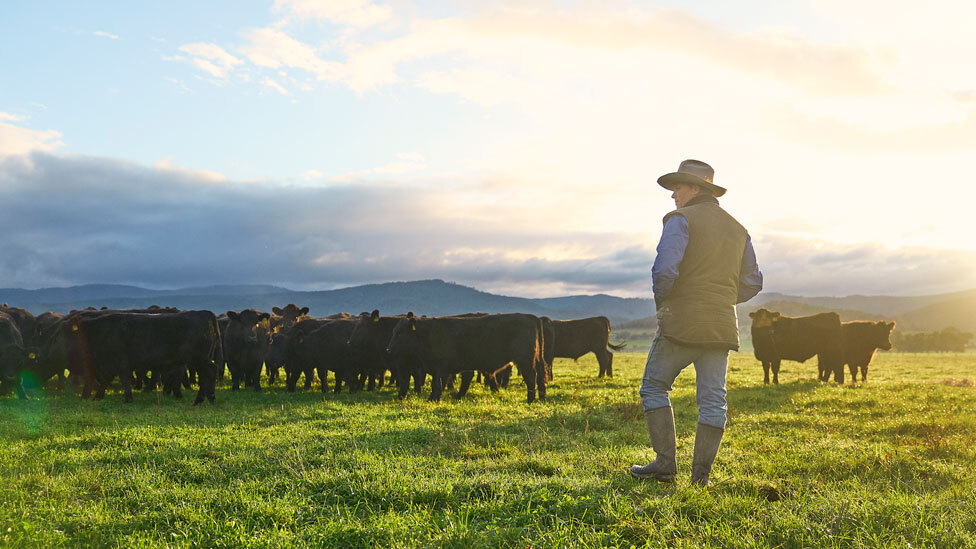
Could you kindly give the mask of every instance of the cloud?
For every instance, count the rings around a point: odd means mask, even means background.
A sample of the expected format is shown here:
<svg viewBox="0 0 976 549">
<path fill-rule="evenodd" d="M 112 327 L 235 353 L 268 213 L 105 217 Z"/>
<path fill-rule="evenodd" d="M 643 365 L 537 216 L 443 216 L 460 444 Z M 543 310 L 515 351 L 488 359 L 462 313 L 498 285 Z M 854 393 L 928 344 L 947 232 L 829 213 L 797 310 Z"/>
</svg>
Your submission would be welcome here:
<svg viewBox="0 0 976 549">
<path fill-rule="evenodd" d="M 392 16 L 392 9 L 388 6 L 379 5 L 367 0 L 276 0 L 273 7 L 277 11 L 288 11 L 301 18 L 310 18 L 359 27 L 366 27 L 389 21 Z"/>
<path fill-rule="evenodd" d="M 119 36 L 105 31 L 99 30 L 93 32 L 93 35 L 104 38 L 106 38 L 115 40 L 119 39 Z"/>
<path fill-rule="evenodd" d="M 193 43 L 180 46 L 179 50 L 194 57 L 193 62 L 194 66 L 199 69 L 210 74 L 216 78 L 224 79 L 234 67 L 243 63 L 240 59 L 230 54 L 221 47 L 215 44 L 209 43 Z"/>
<path fill-rule="evenodd" d="M 26 121 L 24 117 L 18 116 L 0 111 L 0 157 L 11 155 L 21 155 L 36 151 L 51 151 L 64 144 L 60 141 L 62 133 L 54 130 L 34 130 L 21 127 L 15 123 Z"/>
<path fill-rule="evenodd" d="M 580 228 L 572 218 L 535 216 L 540 200 L 509 204 L 502 200 L 472 200 L 485 187 L 479 183 L 369 182 L 289 185 L 272 182 L 241 183 L 210 172 L 178 168 L 168 159 L 151 168 L 108 159 L 36 153 L 0 160 L 0 215 L 5 221 L 5 237 L 0 245 L 0 278 L 7 286 L 38 286 L 89 283 L 129 283 L 165 287 L 222 283 L 273 283 L 297 288 L 328 287 L 394 280 L 442 278 L 486 289 L 524 295 L 599 293 L 648 297 L 655 238 L 642 234 Z M 923 294 L 974 287 L 976 252 L 911 248 L 888 249 L 875 244 L 843 245 L 775 234 L 756 238 L 757 253 L 769 290 L 812 295 L 860 293 Z"/>
<path fill-rule="evenodd" d="M 341 72 L 340 64 L 323 60 L 316 53 L 315 49 L 293 38 L 277 28 L 270 27 L 249 30 L 245 33 L 248 43 L 239 49 L 255 65 L 276 70 L 282 67 L 297 68 L 316 75 L 318 79 L 331 81 L 338 80 Z"/>
<path fill-rule="evenodd" d="M 427 167 L 424 156 L 416 153 L 400 153 L 396 155 L 397 160 L 382 166 L 373 169 L 373 173 L 380 175 L 396 175 L 425 170 Z"/>
<path fill-rule="evenodd" d="M 267 78 L 263 80 L 262 79 L 261 84 L 274 90 L 283 95 L 288 95 L 288 91 L 282 86 L 274 80 L 269 78 Z"/>
</svg>

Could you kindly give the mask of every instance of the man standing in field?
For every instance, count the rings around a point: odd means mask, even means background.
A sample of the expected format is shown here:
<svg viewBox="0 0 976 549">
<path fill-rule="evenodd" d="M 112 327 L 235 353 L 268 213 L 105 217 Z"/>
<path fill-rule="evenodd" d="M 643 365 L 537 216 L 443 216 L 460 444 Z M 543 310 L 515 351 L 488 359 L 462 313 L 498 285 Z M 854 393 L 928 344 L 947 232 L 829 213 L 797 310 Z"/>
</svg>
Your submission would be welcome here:
<svg viewBox="0 0 976 549">
<path fill-rule="evenodd" d="M 676 171 L 660 177 L 657 182 L 672 193 L 676 208 L 664 217 L 664 226 L 652 272 L 658 330 L 649 352 L 640 391 L 646 422 L 656 459 L 647 465 L 630 467 L 633 478 L 671 482 L 677 473 L 675 423 L 669 395 L 673 382 L 681 370 L 694 362 L 696 374 L 696 396 L 699 412 L 692 467 L 692 483 L 706 486 L 726 425 L 726 379 L 728 352 L 739 348 L 735 305 L 753 298 L 762 288 L 762 275 L 758 268 L 751 240 L 745 228 L 719 206 L 717 198 L 725 194 L 726 189 L 713 184 L 714 171 L 708 164 L 695 160 L 684 160 Z"/>
</svg>

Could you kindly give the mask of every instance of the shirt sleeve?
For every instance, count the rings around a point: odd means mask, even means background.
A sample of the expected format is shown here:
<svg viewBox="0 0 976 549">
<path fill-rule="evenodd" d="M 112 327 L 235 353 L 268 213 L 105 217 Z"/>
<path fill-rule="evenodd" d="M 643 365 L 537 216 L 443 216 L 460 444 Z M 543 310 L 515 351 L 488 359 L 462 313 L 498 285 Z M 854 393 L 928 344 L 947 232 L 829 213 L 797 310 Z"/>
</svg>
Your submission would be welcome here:
<svg viewBox="0 0 976 549">
<path fill-rule="evenodd" d="M 659 307 L 664 298 L 669 294 L 679 273 L 679 265 L 682 260 L 689 240 L 689 236 L 687 219 L 682 215 L 672 215 L 664 225 L 660 241 L 657 247 L 657 254 L 652 269 L 652 284 L 655 301 Z"/>
<path fill-rule="evenodd" d="M 739 285 L 737 303 L 742 303 L 754 297 L 762 290 L 763 284 L 763 276 L 759 269 L 754 249 L 752 244 L 751 237 L 747 235 L 747 237 L 740 270 Z"/>
</svg>

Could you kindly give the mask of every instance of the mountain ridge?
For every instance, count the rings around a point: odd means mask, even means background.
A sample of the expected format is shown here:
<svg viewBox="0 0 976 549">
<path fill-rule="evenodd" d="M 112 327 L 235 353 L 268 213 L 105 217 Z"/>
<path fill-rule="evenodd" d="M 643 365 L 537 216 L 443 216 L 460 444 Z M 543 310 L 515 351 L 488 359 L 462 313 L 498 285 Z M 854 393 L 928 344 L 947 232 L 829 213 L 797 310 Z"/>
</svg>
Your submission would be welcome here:
<svg viewBox="0 0 976 549">
<path fill-rule="evenodd" d="M 653 300 L 646 298 L 626 298 L 602 294 L 533 298 L 499 295 L 439 279 L 366 284 L 330 290 L 300 291 L 273 285 L 217 285 L 157 290 L 128 285 L 96 284 L 29 290 L 17 288 L 0 288 L 0 302 L 25 308 L 35 314 L 48 311 L 64 313 L 87 307 L 134 308 L 152 305 L 171 306 L 183 309 L 207 309 L 218 313 L 246 308 L 265 310 L 291 303 L 310 307 L 312 315 L 323 316 L 339 312 L 355 313 L 377 309 L 386 314 L 397 314 L 409 311 L 434 316 L 479 311 L 489 313 L 522 312 L 562 319 L 604 315 L 616 324 L 650 319 L 655 311 Z M 774 292 L 762 293 L 739 308 L 740 323 L 748 324 L 746 313 L 763 306 L 770 306 L 786 314 L 796 315 L 829 310 L 840 311 L 845 319 L 894 319 L 908 330 L 938 330 L 950 325 L 969 331 L 976 331 L 976 315 L 967 314 L 969 310 L 976 310 L 976 290 L 926 296 L 874 296 L 820 297 L 798 296 Z"/>
</svg>

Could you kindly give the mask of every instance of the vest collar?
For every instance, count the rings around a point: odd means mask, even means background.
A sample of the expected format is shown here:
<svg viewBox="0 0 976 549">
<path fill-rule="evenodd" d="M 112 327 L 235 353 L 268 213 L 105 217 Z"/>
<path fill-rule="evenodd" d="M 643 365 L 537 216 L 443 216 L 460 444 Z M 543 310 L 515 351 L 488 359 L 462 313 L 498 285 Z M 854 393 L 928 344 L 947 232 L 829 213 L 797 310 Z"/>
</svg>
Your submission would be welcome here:
<svg viewBox="0 0 976 549">
<path fill-rule="evenodd" d="M 712 203 L 718 205 L 718 201 L 716 197 L 710 194 L 699 194 L 687 202 L 684 207 L 692 206 L 697 204 L 706 203 Z"/>
</svg>

